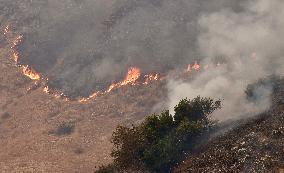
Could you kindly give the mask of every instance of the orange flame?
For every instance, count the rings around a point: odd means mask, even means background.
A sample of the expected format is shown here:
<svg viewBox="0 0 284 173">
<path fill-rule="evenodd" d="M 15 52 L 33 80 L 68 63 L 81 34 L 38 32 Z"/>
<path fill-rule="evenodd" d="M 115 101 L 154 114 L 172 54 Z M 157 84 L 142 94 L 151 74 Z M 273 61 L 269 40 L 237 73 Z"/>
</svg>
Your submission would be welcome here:
<svg viewBox="0 0 284 173">
<path fill-rule="evenodd" d="M 43 90 L 45 93 L 49 94 L 50 92 L 50 91 L 48 86 L 45 86 Z"/>
<path fill-rule="evenodd" d="M 17 63 L 19 62 L 19 52 L 14 48 L 17 46 L 22 42 L 23 36 L 21 35 L 19 36 L 12 42 L 12 46 L 11 49 L 13 49 L 12 60 Z"/>
<path fill-rule="evenodd" d="M 188 64 L 187 70 L 186 68 L 186 72 L 191 72 L 193 70 L 197 71 L 200 70 L 201 66 L 201 65 L 197 63 L 197 61 L 194 62 L 196 63 L 192 64 L 194 65 Z"/>
<path fill-rule="evenodd" d="M 14 52 L 12 56 L 13 62 L 14 60 L 17 64 L 19 61 L 19 53 L 18 52 Z"/>
<path fill-rule="evenodd" d="M 11 48 L 13 49 L 21 43 L 23 38 L 23 35 L 19 35 L 13 42 L 13 44 Z"/>
<path fill-rule="evenodd" d="M 39 80 L 40 79 L 40 75 L 37 73 L 31 68 L 27 65 L 23 65 L 22 68 L 22 70 L 23 74 L 33 80 Z"/>
<path fill-rule="evenodd" d="M 82 103 L 89 101 L 89 100 L 97 97 L 98 96 L 100 92 L 96 92 L 92 94 L 87 98 L 83 98 L 79 99 L 79 102 Z"/>
<path fill-rule="evenodd" d="M 7 25 L 4 30 L 4 34 L 3 32 L 4 36 L 7 34 L 8 34 L 10 26 L 8 25 Z"/>
<path fill-rule="evenodd" d="M 138 80 L 141 75 L 141 70 L 139 68 L 135 67 L 130 67 L 128 70 L 128 72 L 124 80 L 118 83 L 113 83 L 109 88 L 107 91 L 108 92 L 112 91 L 114 88 L 118 88 L 122 86 L 128 85 L 129 84 L 134 85 L 137 80 Z"/>
<path fill-rule="evenodd" d="M 144 78 L 145 78 L 145 82 L 143 84 L 147 85 L 148 84 L 153 81 L 155 81 L 159 80 L 159 75 L 157 74 L 148 74 L 150 75 L 145 75 Z"/>
<path fill-rule="evenodd" d="M 198 71 L 199 70 L 201 66 L 195 61 L 195 64 L 191 67 L 195 70 Z"/>
<path fill-rule="evenodd" d="M 110 92 L 111 91 L 116 88 L 119 88 L 123 86 L 130 85 L 142 84 L 146 85 L 153 81 L 156 81 L 160 79 L 158 74 L 149 74 L 144 76 L 144 82 L 138 83 L 137 81 L 141 76 L 141 71 L 139 68 L 135 67 L 130 67 L 128 70 L 127 74 L 124 79 L 120 82 L 111 84 L 106 91 L 98 91 L 93 93 L 93 94 L 86 98 L 80 98 L 77 102 L 84 103 L 90 100 L 91 99 L 95 98 L 98 96 L 103 95 Z"/>
</svg>

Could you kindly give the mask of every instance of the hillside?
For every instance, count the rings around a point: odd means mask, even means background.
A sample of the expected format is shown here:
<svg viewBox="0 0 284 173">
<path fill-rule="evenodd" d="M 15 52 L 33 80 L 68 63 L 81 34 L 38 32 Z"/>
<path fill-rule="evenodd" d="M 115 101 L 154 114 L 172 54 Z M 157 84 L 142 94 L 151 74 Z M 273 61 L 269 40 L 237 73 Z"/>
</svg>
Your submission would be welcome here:
<svg viewBox="0 0 284 173">
<path fill-rule="evenodd" d="M 0 60 L 0 125 L 0 164 L 1 172 L 92 172 L 97 166 L 111 162 L 109 155 L 111 145 L 109 139 L 114 128 L 120 123 L 127 124 L 136 122 L 152 111 L 153 105 L 159 103 L 164 96 L 165 90 L 163 82 L 156 82 L 151 84 L 147 87 L 141 86 L 126 86 L 113 91 L 108 94 L 81 104 L 77 101 L 66 101 L 63 99 L 58 99 L 43 92 L 43 87 L 36 88 L 28 92 L 27 89 L 34 85 L 34 82 L 22 74 L 20 70 L 11 59 L 10 45 L 1 37 Z"/>
<path fill-rule="evenodd" d="M 183 163 L 176 168 L 175 173 L 194 172 L 278 172 L 283 172 L 284 164 L 284 91 L 284 87 L 279 85 L 279 90 L 273 97 L 273 107 L 268 111 L 244 123 L 238 127 L 228 132 L 223 135 L 212 140 L 191 157 L 187 158 Z"/>
<path fill-rule="evenodd" d="M 134 127 L 142 124 L 149 133 L 136 133 L 144 135 L 143 144 L 148 150 L 134 150 L 139 154 L 148 156 L 155 161 L 162 162 L 165 169 L 146 169 L 163 172 L 172 170 L 177 173 L 188 172 L 269 172 L 284 169 L 284 84 L 279 84 L 273 95 L 272 105 L 270 108 L 271 81 L 251 89 L 249 94 L 245 92 L 247 87 L 259 80 L 268 77 L 284 75 L 284 29 L 283 16 L 284 2 L 280 0 L 271 1 L 257 0 L 124 0 L 0 0 L 0 173 L 16 172 L 74 172 L 83 173 L 96 171 L 102 165 L 115 166 L 115 158 L 110 157 L 111 151 L 116 144 L 119 148 L 120 143 L 114 144 L 112 140 L 117 127 Z M 207 105 L 197 104 L 197 111 L 185 103 L 186 113 L 180 114 L 181 122 L 175 119 L 175 106 L 179 101 L 202 97 L 216 99 L 221 104 L 200 119 L 191 120 Z M 163 140 L 147 140 L 152 132 L 157 132 Z M 158 126 L 143 123 L 150 114 Z M 131 147 L 134 137 L 130 132 L 129 138 Z M 123 152 L 127 157 L 134 153 L 126 148 L 129 153 Z M 147 164 L 154 167 L 153 161 L 149 159 Z M 178 159 L 171 157 L 163 157 L 167 155 L 175 155 Z M 164 119 L 159 119 L 159 114 L 164 115 Z M 162 160 L 159 153 L 164 153 Z M 187 112 L 193 111 L 192 115 Z"/>
</svg>

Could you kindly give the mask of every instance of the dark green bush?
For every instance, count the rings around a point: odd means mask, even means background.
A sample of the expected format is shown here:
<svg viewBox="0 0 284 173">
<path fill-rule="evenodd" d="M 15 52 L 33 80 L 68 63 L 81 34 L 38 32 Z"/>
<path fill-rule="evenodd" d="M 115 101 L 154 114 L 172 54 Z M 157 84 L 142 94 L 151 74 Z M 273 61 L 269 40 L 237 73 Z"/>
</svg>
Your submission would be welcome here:
<svg viewBox="0 0 284 173">
<path fill-rule="evenodd" d="M 186 118 L 190 121 L 207 121 L 205 122 L 209 123 L 208 115 L 210 114 L 221 106 L 221 102 L 219 100 L 217 101 L 212 100 L 214 99 L 207 98 L 203 98 L 199 96 L 192 100 L 184 99 L 180 101 L 178 105 L 174 108 L 175 112 L 174 119 L 175 119 L 175 123 L 178 123 L 179 124 L 182 120 Z"/>
<path fill-rule="evenodd" d="M 147 117 L 140 125 L 128 127 L 122 126 L 118 126 L 114 132 L 112 138 L 112 142 L 114 146 L 112 153 L 115 167 L 120 170 L 129 170 L 127 169 L 137 170 L 146 169 L 153 172 L 168 172 L 185 157 L 185 153 L 192 151 L 202 136 L 208 132 L 213 123 L 210 119 L 209 115 L 217 109 L 221 108 L 221 102 L 208 98 L 197 97 L 193 100 L 185 99 L 181 100 L 178 105 L 174 108 L 175 114 L 171 115 L 169 111 L 165 111 L 158 115 L 154 114 Z"/>
</svg>

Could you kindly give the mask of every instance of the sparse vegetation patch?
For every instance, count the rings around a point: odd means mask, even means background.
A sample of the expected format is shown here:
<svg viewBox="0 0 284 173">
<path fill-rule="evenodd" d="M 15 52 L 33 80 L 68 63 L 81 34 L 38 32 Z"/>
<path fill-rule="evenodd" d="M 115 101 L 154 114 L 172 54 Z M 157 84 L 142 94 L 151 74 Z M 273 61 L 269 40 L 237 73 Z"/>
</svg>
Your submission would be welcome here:
<svg viewBox="0 0 284 173">
<path fill-rule="evenodd" d="M 72 134 L 74 131 L 75 126 L 74 123 L 69 122 L 65 122 L 65 123 L 60 124 L 56 129 L 51 131 L 52 134 L 54 134 L 58 136 L 63 136 Z"/>
</svg>

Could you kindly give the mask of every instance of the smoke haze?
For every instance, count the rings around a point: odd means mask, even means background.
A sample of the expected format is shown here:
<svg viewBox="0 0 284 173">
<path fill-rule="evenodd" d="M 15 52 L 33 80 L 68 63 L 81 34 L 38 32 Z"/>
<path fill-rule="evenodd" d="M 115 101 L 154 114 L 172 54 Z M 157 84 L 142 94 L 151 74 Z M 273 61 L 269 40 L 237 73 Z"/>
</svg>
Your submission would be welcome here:
<svg viewBox="0 0 284 173">
<path fill-rule="evenodd" d="M 211 68 L 206 71 L 196 74 L 191 82 L 183 82 L 182 80 L 170 79 L 168 83 L 169 97 L 167 104 L 171 109 L 180 99 L 186 97 L 192 98 L 198 95 L 211 97 L 224 100 L 224 108 L 214 116 L 219 119 L 225 119 L 238 118 L 243 115 L 260 112 L 268 108 L 270 104 L 270 87 L 258 88 L 257 94 L 266 99 L 261 99 L 256 104 L 248 102 L 245 97 L 244 90 L 248 84 L 253 82 L 262 77 L 272 74 L 282 75 L 284 71 L 284 32 L 284 3 L 280 0 L 177 0 L 64 0 L 57 1 L 50 0 L 24 0 L 17 10 L 22 11 L 21 16 L 27 20 L 16 21 L 18 25 L 29 23 L 31 25 L 22 27 L 25 39 L 20 48 L 23 63 L 32 65 L 36 70 L 49 77 L 50 86 L 60 89 L 69 96 L 86 96 L 95 91 L 103 89 L 114 81 L 122 79 L 130 66 L 136 66 L 142 69 L 142 73 L 157 72 L 167 73 L 177 68 L 185 68 L 188 64 L 198 60 L 203 64 L 211 64 L 221 57 L 223 65 L 217 68 Z M 1 0 L 6 4 L 12 4 L 17 1 Z M 234 118 L 228 115 L 235 111 Z"/>
<path fill-rule="evenodd" d="M 208 57 L 216 57 L 220 56 L 224 57 L 226 63 L 217 68 L 211 69 L 196 76 L 194 80 L 189 83 L 173 80 L 169 82 L 168 86 L 170 90 L 169 96 L 170 100 L 169 106 L 172 108 L 179 99 L 186 97 L 192 98 L 198 95 L 223 99 L 223 109 L 215 113 L 214 117 L 220 120 L 237 119 L 241 116 L 252 116 L 269 108 L 271 88 L 267 87 L 258 88 L 255 93 L 260 96 L 257 103 L 252 103 L 247 100 L 244 91 L 248 84 L 252 83 L 261 78 L 272 74 L 283 75 L 284 55 L 283 49 L 284 47 L 284 24 L 283 20 L 284 14 L 282 9 L 284 8 L 284 2 L 280 0 L 274 0 L 270 1 L 262 0 L 253 0 L 242 3 L 243 11 L 238 12 L 225 8 L 217 12 L 202 15 L 198 20 L 201 31 L 198 37 L 198 47 L 201 56 Z M 213 58 L 205 58 L 202 62 L 206 64 L 211 62 Z"/>
<path fill-rule="evenodd" d="M 89 0 L 63 0 L 59 1 L 45 0 L 27 0 L 20 3 L 24 4 L 20 7 L 32 22 L 24 21 L 32 23 L 29 28 L 24 28 L 25 36 L 24 43 L 21 47 L 22 59 L 23 63 L 30 64 L 36 69 L 49 77 L 50 85 L 64 91 L 67 95 L 76 96 L 87 96 L 95 90 L 100 90 L 113 81 L 123 78 L 129 66 L 136 66 L 141 68 L 143 73 L 154 72 L 167 72 L 178 67 L 182 66 L 183 68 L 197 58 L 203 58 L 199 54 L 197 42 L 199 31 L 198 19 L 201 14 L 218 11 L 226 7 L 231 9 L 237 12 L 242 10 L 238 0 L 225 1 L 227 0 L 208 0 L 204 1 L 192 0 L 178 0 L 174 1 L 168 0 Z"/>
</svg>

